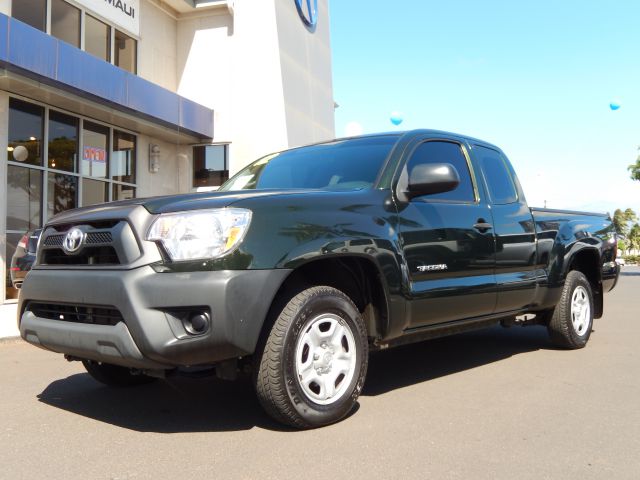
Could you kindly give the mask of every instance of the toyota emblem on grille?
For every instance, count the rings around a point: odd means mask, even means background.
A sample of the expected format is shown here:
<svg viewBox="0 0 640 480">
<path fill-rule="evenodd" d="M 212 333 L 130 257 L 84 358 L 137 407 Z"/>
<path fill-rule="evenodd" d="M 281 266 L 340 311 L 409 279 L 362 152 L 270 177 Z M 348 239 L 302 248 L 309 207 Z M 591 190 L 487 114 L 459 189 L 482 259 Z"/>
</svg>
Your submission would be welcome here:
<svg viewBox="0 0 640 480">
<path fill-rule="evenodd" d="M 64 238 L 63 245 L 63 249 L 66 253 L 71 254 L 75 253 L 79 250 L 83 243 L 85 238 L 84 232 L 78 228 L 73 228 L 68 231 Z"/>
</svg>

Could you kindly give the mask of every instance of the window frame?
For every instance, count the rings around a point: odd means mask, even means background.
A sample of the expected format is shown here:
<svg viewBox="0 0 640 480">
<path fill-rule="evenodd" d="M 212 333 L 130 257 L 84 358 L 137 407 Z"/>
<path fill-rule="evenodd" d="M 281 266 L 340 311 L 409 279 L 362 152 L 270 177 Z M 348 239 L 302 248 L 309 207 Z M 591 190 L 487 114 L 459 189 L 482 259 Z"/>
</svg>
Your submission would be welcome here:
<svg viewBox="0 0 640 480">
<path fill-rule="evenodd" d="M 520 192 L 510 165 L 502 152 L 494 148 L 484 145 L 474 143 L 473 148 L 483 148 L 495 152 L 502 164 L 515 194 L 515 200 L 508 202 L 498 202 L 493 197 L 490 183 L 483 165 L 475 153 L 476 159 L 478 163 L 481 171 L 488 202 L 497 205 L 511 205 L 519 203 L 521 201 Z"/>
<path fill-rule="evenodd" d="M 115 39 L 116 31 L 118 31 L 135 41 L 134 54 L 134 69 L 131 73 L 137 76 L 139 67 L 139 52 L 140 36 L 132 33 L 116 25 L 112 22 L 103 17 L 96 12 L 89 9 L 85 6 L 73 0 L 61 0 L 80 10 L 80 37 L 79 48 L 92 56 L 115 66 Z M 109 59 L 105 60 L 90 53 L 85 51 L 85 39 L 86 17 L 88 15 L 110 27 L 109 38 Z M 51 27 L 52 13 L 52 0 L 45 0 L 46 6 L 45 28 L 44 33 L 53 36 Z M 11 7 L 13 7 L 13 2 L 21 0 L 11 0 Z M 122 69 L 126 71 L 130 70 Z"/>
<path fill-rule="evenodd" d="M 426 138 L 421 138 L 410 148 L 402 165 L 400 171 L 400 177 L 404 176 L 408 179 L 408 164 L 418 148 L 424 144 L 431 142 L 444 142 L 458 145 L 465 160 L 468 170 L 471 182 L 472 189 L 474 197 L 472 201 L 466 200 L 456 200 L 438 199 L 430 198 L 430 195 L 416 197 L 411 201 L 417 201 L 427 203 L 439 203 L 465 205 L 476 205 L 480 203 L 478 179 L 474 167 L 467 145 L 461 139 L 442 137 L 430 137 Z"/>
<path fill-rule="evenodd" d="M 82 10 L 81 19 L 81 49 L 85 52 L 90 54 L 102 60 L 113 64 L 115 55 L 113 51 L 114 43 L 114 32 L 116 27 L 95 13 Z M 107 47 L 108 59 L 104 59 L 86 50 L 86 35 L 87 17 L 88 17 L 97 22 L 104 24 L 108 29 L 108 43 Z M 137 58 L 136 60 L 136 67 L 137 65 Z"/>
<path fill-rule="evenodd" d="M 32 27 L 42 31 L 46 31 L 48 30 L 49 14 L 50 10 L 49 6 L 50 4 L 49 0 L 43 0 L 44 2 L 44 30 L 41 29 L 29 23 L 25 22 L 22 22 Z M 12 0 L 10 5 L 11 9 L 11 15 L 13 19 L 13 6 L 14 2 L 19 1 L 21 0 Z"/>
<path fill-rule="evenodd" d="M 108 185 L 108 191 L 107 202 L 117 201 L 113 198 L 113 186 L 120 185 L 134 188 L 137 196 L 139 165 L 139 137 L 137 133 L 124 128 L 114 126 L 98 120 L 61 109 L 17 95 L 11 94 L 9 100 L 14 99 L 29 104 L 43 108 L 43 143 L 41 155 L 44 159 L 48 159 L 49 147 L 49 115 L 51 111 L 58 112 L 76 118 L 78 122 L 78 158 L 73 172 L 49 167 L 48 160 L 44 161 L 42 165 L 32 165 L 6 159 L 7 165 L 24 168 L 29 168 L 42 172 L 41 201 L 41 227 L 45 225 L 50 219 L 48 215 L 48 177 L 50 173 L 66 175 L 77 178 L 76 207 L 82 207 L 83 179 L 89 179 L 103 182 Z M 80 156 L 84 146 L 84 139 L 82 135 L 85 122 L 107 128 L 109 132 L 108 173 L 107 178 L 103 179 L 80 173 Z M 113 137 L 115 130 L 126 133 L 135 137 L 136 174 L 134 183 L 113 180 L 110 163 L 113 153 Z M 5 233 L 25 233 L 15 230 L 5 229 Z"/>
<path fill-rule="evenodd" d="M 201 188 L 205 189 L 218 188 L 224 184 L 230 178 L 229 159 L 229 151 L 230 143 L 209 143 L 205 144 L 196 144 L 192 145 L 191 178 L 192 176 L 191 187 L 193 189 L 197 189 Z M 199 147 L 214 147 L 216 146 L 220 146 L 224 147 L 224 162 L 225 170 L 222 170 L 222 172 L 227 172 L 227 178 L 220 183 L 220 185 L 196 185 L 195 182 L 195 162 L 196 158 L 195 153 L 195 149 Z"/>
</svg>

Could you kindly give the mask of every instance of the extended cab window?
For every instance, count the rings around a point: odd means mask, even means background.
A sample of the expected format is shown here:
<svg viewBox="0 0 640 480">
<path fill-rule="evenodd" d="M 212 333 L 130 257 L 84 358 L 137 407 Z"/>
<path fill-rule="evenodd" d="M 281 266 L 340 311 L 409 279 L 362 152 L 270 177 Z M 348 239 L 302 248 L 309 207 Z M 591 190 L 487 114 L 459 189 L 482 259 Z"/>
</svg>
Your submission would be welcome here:
<svg viewBox="0 0 640 480">
<path fill-rule="evenodd" d="M 517 202 L 517 195 L 514 183 L 503 157 L 498 151 L 488 148 L 480 146 L 474 146 L 474 152 L 478 159 L 486 181 L 492 203 L 497 204 L 507 204 Z"/>
<path fill-rule="evenodd" d="M 459 144 L 445 141 L 427 141 L 416 148 L 407 165 L 409 174 L 415 166 L 423 164 L 436 163 L 448 163 L 454 166 L 457 171 L 460 178 L 460 183 L 457 188 L 451 191 L 442 193 L 425 196 L 424 199 L 429 201 L 433 200 L 470 203 L 475 201 L 475 195 L 472 181 L 466 158 Z"/>
</svg>

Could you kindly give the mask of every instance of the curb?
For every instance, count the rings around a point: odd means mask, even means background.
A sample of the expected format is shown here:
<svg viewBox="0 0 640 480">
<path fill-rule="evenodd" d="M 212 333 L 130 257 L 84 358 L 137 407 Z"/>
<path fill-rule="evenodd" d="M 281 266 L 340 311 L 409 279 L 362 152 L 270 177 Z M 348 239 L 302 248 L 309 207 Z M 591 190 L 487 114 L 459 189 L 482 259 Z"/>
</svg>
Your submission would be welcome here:
<svg viewBox="0 0 640 480">
<path fill-rule="evenodd" d="M 19 336 L 12 336 L 8 337 L 1 337 L 0 340 L 0 345 L 7 344 L 23 343 L 25 341 Z"/>
</svg>

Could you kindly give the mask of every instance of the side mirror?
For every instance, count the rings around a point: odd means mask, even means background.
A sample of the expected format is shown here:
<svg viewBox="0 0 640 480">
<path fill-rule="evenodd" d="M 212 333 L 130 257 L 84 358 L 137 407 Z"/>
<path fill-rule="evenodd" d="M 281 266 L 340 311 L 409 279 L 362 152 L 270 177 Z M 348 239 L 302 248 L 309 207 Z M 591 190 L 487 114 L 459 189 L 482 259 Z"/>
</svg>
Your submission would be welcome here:
<svg viewBox="0 0 640 480">
<path fill-rule="evenodd" d="M 440 163 L 438 164 L 423 164 L 415 166 L 409 174 L 408 185 L 406 195 L 409 199 L 419 196 L 446 192 L 454 190 L 460 184 L 460 178 L 457 171 L 453 165 L 446 163 Z"/>
</svg>

